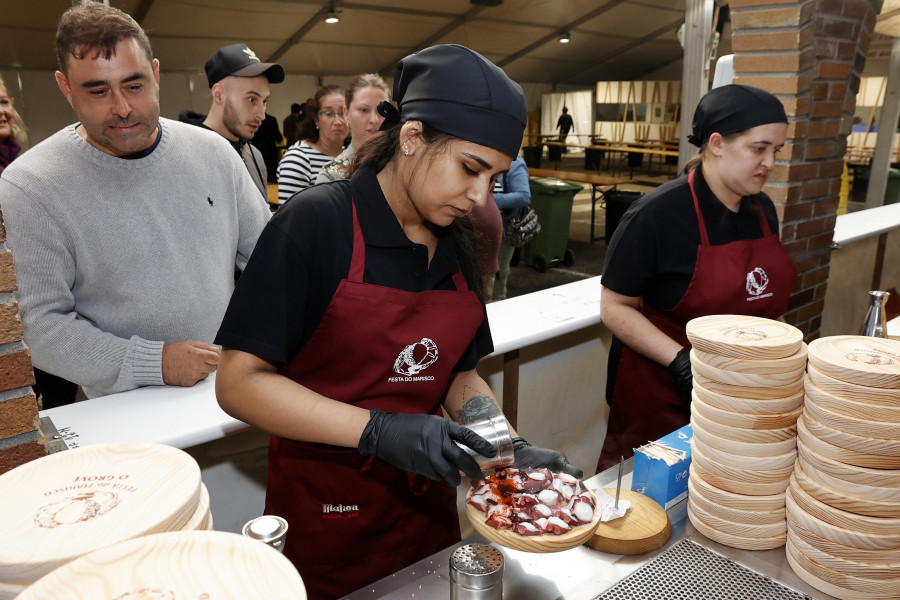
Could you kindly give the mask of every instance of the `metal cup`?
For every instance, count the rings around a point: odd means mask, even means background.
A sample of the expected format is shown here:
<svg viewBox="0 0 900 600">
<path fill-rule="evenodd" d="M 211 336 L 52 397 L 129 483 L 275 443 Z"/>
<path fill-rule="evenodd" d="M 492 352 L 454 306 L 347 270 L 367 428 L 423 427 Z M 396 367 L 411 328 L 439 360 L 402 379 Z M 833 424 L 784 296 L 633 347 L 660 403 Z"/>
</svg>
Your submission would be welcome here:
<svg viewBox="0 0 900 600">
<path fill-rule="evenodd" d="M 512 440 L 507 421 L 499 411 L 494 411 L 497 413 L 481 420 L 461 424 L 475 432 L 489 442 L 498 451 L 494 457 L 486 457 L 468 447 L 463 444 L 457 443 L 462 449 L 475 459 L 482 471 L 502 468 L 513 464 L 515 460 Z"/>
</svg>

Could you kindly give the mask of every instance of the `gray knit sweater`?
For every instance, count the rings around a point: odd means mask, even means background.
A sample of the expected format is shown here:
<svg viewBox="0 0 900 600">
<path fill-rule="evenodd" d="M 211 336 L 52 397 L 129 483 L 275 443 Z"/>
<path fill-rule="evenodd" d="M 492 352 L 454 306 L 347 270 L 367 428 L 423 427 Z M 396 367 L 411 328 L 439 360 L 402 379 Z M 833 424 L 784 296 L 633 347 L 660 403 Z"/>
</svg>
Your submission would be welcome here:
<svg viewBox="0 0 900 600">
<path fill-rule="evenodd" d="M 113 157 L 89 145 L 70 125 L 19 157 L 0 177 L 0 204 L 18 276 L 18 297 L 28 346 L 35 366 L 82 385 L 89 398 L 149 385 L 163 385 L 161 359 L 163 344 L 183 340 L 213 341 L 233 289 L 234 265 L 244 267 L 270 212 L 235 151 L 217 133 L 161 118 L 162 136 L 157 148 L 146 157 L 130 160 Z"/>
</svg>

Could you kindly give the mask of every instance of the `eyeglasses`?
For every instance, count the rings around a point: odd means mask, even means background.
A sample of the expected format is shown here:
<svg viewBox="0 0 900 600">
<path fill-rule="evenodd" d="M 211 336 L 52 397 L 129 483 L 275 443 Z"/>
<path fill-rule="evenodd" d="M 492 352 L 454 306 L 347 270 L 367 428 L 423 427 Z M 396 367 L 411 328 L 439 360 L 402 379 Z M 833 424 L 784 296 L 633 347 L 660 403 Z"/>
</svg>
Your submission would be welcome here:
<svg viewBox="0 0 900 600">
<path fill-rule="evenodd" d="M 345 113 L 342 111 L 335 112 L 333 111 L 321 111 L 317 113 L 320 117 L 324 117 L 330 120 L 337 118 L 344 120 L 345 118 Z"/>
</svg>

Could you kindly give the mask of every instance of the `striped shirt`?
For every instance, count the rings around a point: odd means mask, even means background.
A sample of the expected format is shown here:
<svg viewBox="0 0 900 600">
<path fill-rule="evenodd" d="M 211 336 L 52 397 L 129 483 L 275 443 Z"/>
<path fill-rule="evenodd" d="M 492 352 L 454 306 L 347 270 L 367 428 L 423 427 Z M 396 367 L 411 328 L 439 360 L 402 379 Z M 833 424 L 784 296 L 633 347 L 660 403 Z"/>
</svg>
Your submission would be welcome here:
<svg viewBox="0 0 900 600">
<path fill-rule="evenodd" d="M 279 204 L 283 204 L 295 194 L 315 184 L 315 179 L 324 166 L 330 163 L 333 158 L 313 148 L 304 141 L 300 141 L 293 144 L 285 153 L 277 168 L 278 196 Z"/>
</svg>

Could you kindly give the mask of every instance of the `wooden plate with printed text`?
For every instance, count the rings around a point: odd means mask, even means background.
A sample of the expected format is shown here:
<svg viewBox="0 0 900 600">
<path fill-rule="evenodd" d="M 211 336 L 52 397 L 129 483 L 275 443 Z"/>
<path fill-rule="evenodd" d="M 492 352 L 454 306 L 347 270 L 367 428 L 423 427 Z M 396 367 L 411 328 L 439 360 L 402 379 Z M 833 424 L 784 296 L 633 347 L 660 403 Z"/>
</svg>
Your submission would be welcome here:
<svg viewBox="0 0 900 600">
<path fill-rule="evenodd" d="M 828 458 L 851 465 L 881 469 L 900 469 L 900 457 L 895 457 L 884 455 L 863 453 L 837 446 L 823 440 L 811 433 L 806 424 L 807 414 L 803 414 L 797 421 L 798 439 L 819 454 Z M 696 430 L 693 431 L 696 437 Z"/>
<path fill-rule="evenodd" d="M 785 521 L 785 509 L 761 511 L 757 510 L 747 510 L 733 507 L 726 503 L 717 502 L 705 496 L 702 491 L 703 487 L 697 484 L 698 478 L 689 478 L 688 485 L 690 501 L 703 512 L 736 523 L 754 525 L 781 523 Z"/>
<path fill-rule="evenodd" d="M 813 516 L 834 526 L 856 531 L 862 534 L 883 535 L 896 535 L 900 530 L 900 519 L 892 518 L 876 517 L 861 515 L 833 507 L 816 499 L 805 491 L 793 477 L 787 491 L 800 509 Z"/>
<path fill-rule="evenodd" d="M 737 494 L 758 495 L 772 495 L 784 492 L 788 484 L 790 476 L 793 471 L 793 466 L 785 468 L 770 470 L 758 470 L 737 468 L 728 466 L 713 460 L 704 455 L 698 448 L 692 448 L 692 464 L 696 464 L 702 476 L 708 483 Z"/>
<path fill-rule="evenodd" d="M 796 438 L 796 424 L 781 429 L 750 429 L 725 425 L 708 418 L 692 407 L 691 412 L 691 419 L 708 432 L 723 438 L 740 442 L 759 444 L 778 442 L 783 442 L 787 440 Z"/>
<path fill-rule="evenodd" d="M 708 390 L 698 382 L 693 381 L 693 390 L 702 401 L 713 407 L 728 411 L 753 414 L 774 414 L 794 411 L 803 406 L 804 398 L 804 393 L 802 389 L 793 395 L 783 398 L 744 398 L 722 394 Z"/>
<path fill-rule="evenodd" d="M 548 553 L 564 551 L 581 545 L 588 541 L 594 534 L 599 524 L 602 514 L 597 496 L 590 492 L 594 497 L 596 505 L 592 522 L 574 528 L 569 532 L 559 535 L 546 533 L 535 536 L 523 536 L 507 529 L 496 529 L 486 524 L 486 514 L 467 502 L 465 506 L 467 516 L 474 529 L 490 541 L 505 547 L 525 552 L 540 553 Z M 465 500 L 470 498 L 475 488 L 470 488 Z"/>
<path fill-rule="evenodd" d="M 784 545 L 787 538 L 786 534 L 768 538 L 757 538 L 740 536 L 720 531 L 706 523 L 696 515 L 694 510 L 689 501 L 687 508 L 688 517 L 696 530 L 708 538 L 714 541 L 730 547 L 748 550 L 764 550 L 776 548 Z"/>
<path fill-rule="evenodd" d="M 818 387 L 807 377 L 804 384 L 806 396 L 811 397 L 816 405 L 833 412 L 861 420 L 884 421 L 891 423 L 900 423 L 900 406 L 888 406 L 871 403 L 864 398 L 845 396 L 837 396 Z"/>
<path fill-rule="evenodd" d="M 802 405 L 791 412 L 768 414 L 738 413 L 714 407 L 701 400 L 697 392 L 692 392 L 692 398 L 691 411 L 699 413 L 708 419 L 730 427 L 755 430 L 764 429 L 781 429 L 794 426 L 803 409 Z"/>
<path fill-rule="evenodd" d="M 707 445 L 722 451 L 737 454 L 760 457 L 767 456 L 774 456 L 786 453 L 796 449 L 796 436 L 778 442 L 762 443 L 750 443 L 737 441 L 718 436 L 707 431 L 692 418 L 691 421 L 693 437 L 700 440 Z"/>
<path fill-rule="evenodd" d="M 665 544 L 671 536 L 671 523 L 665 510 L 654 500 L 637 492 L 622 489 L 620 493 L 620 499 L 629 500 L 632 504 L 624 517 L 600 523 L 592 536 L 584 544 L 595 550 L 612 554 L 631 555 L 643 554 L 654 550 Z M 615 488 L 605 488 L 608 494 L 615 498 Z"/>
<path fill-rule="evenodd" d="M 65 600 L 96 600 L 100 598 L 207 598 L 241 600 L 268 600 L 275 598 L 290 600 L 303 600 L 307 598 L 304 585 L 296 569 L 286 557 L 270 546 L 237 534 L 211 531 L 180 531 L 141 537 L 94 551 L 54 571 L 29 587 L 18 600 L 38 600 L 61 597 L 58 591 L 65 590 Z"/>
<path fill-rule="evenodd" d="M 821 565 L 800 552 L 789 538 L 786 543 L 786 556 L 791 567 L 799 577 L 814 587 L 828 594 L 844 600 L 864 599 L 869 600 L 896 600 L 900 591 L 900 581 L 888 580 L 884 581 L 865 579 L 842 574 Z"/>
<path fill-rule="evenodd" d="M 769 373 L 781 374 L 805 369 L 807 362 L 807 347 L 806 343 L 801 343 L 800 350 L 794 354 L 785 358 L 767 359 L 736 358 L 717 355 L 703 351 L 694 347 L 691 352 L 693 359 L 694 355 L 702 363 L 721 370 L 759 375 L 764 375 Z"/>
<path fill-rule="evenodd" d="M 4 515 L 4 534 L 0 540 L 0 580 L 9 583 L 31 583 L 56 568 L 92 550 L 139 536 L 181 529 L 196 511 L 201 493 L 200 469 L 195 460 L 183 451 L 165 445 L 137 442 L 90 445 L 50 455 L 27 463 L 0 476 L 0 514 Z"/>
<path fill-rule="evenodd" d="M 695 435 L 691 442 L 693 446 L 700 449 L 704 455 L 717 462 L 729 466 L 743 469 L 764 470 L 769 470 L 787 468 L 792 468 L 797 456 L 797 450 L 793 449 L 783 454 L 772 456 L 763 456 L 739 454 L 721 450 L 706 444 Z"/>
<path fill-rule="evenodd" d="M 863 515 L 892 518 L 900 517 L 900 502 L 894 502 L 879 500 L 872 500 L 839 490 L 807 475 L 802 465 L 798 461 L 793 475 L 801 488 L 816 499 L 833 507 Z"/>
<path fill-rule="evenodd" d="M 896 407 L 900 405 L 900 389 L 890 389 L 859 385 L 833 378 L 821 372 L 811 364 L 807 365 L 807 374 L 811 382 L 819 388 L 838 397 L 846 397 L 867 402 L 873 404 Z"/>
<path fill-rule="evenodd" d="M 725 357 L 769 360 L 787 358 L 799 352 L 803 343 L 803 333 L 795 327 L 779 321 L 742 315 L 711 315 L 693 319 L 687 323 L 686 334 L 693 347 L 703 352 Z"/>
<path fill-rule="evenodd" d="M 710 380 L 729 385 L 755 388 L 780 387 L 795 385 L 798 379 L 802 379 L 805 369 L 805 363 L 793 369 L 782 372 L 767 372 L 761 373 L 727 370 L 715 367 L 702 361 L 695 350 L 691 350 L 691 364 L 693 369 L 702 376 Z M 739 359 L 730 359 L 734 360 L 739 362 Z"/>
<path fill-rule="evenodd" d="M 809 362 L 825 375 L 854 384 L 879 388 L 900 389 L 900 342 L 882 338 L 863 336 L 832 336 L 817 339 L 809 344 L 808 353 Z"/>
<path fill-rule="evenodd" d="M 803 390 L 803 381 L 801 376 L 794 381 L 785 385 L 758 387 L 735 385 L 720 382 L 705 376 L 692 365 L 692 372 L 694 380 L 708 390 L 725 395 L 758 400 L 785 398 L 794 395 Z"/>
<path fill-rule="evenodd" d="M 798 455 L 803 457 L 807 464 L 818 472 L 826 474 L 852 484 L 882 488 L 892 488 L 900 491 L 900 470 L 892 469 L 877 469 L 856 466 L 829 458 L 818 453 L 804 443 L 798 442 Z"/>
<path fill-rule="evenodd" d="M 796 501 L 789 487 L 786 497 L 786 516 L 800 526 L 824 538 L 843 545 L 871 550 L 895 550 L 900 549 L 900 532 L 892 534 L 879 534 L 863 533 L 857 530 L 833 525 L 805 511 Z"/>
<path fill-rule="evenodd" d="M 824 424 L 817 420 L 814 415 L 808 408 L 803 414 L 804 424 L 810 433 L 820 439 L 836 446 L 868 454 L 881 454 L 892 457 L 900 457 L 900 440 L 891 440 L 883 438 L 876 438 L 844 432 Z"/>
<path fill-rule="evenodd" d="M 815 396 L 807 393 L 805 399 L 805 409 L 812 418 L 826 426 L 831 427 L 840 431 L 861 436 L 894 441 L 900 444 L 900 423 L 894 423 L 878 420 L 862 419 L 836 412 L 825 407 L 818 402 Z"/>
<path fill-rule="evenodd" d="M 713 502 L 736 509 L 758 512 L 771 512 L 783 515 L 785 506 L 785 492 L 772 495 L 750 495 L 734 493 L 716 486 L 704 478 L 709 474 L 702 467 L 696 468 L 694 464 L 690 465 L 689 487 L 691 485 L 707 499 Z"/>
</svg>

